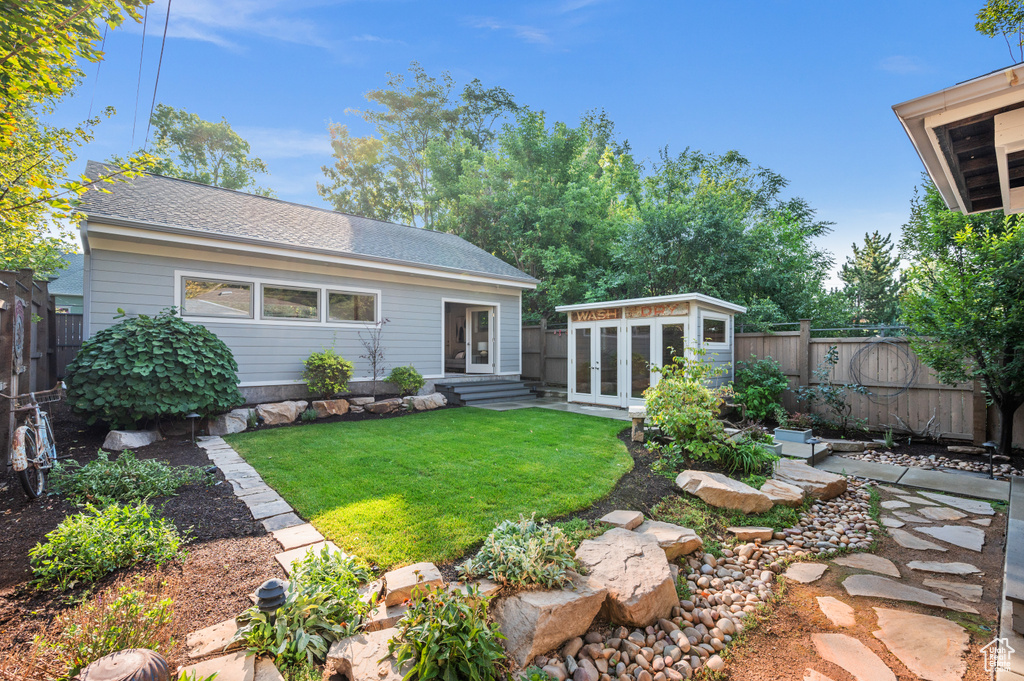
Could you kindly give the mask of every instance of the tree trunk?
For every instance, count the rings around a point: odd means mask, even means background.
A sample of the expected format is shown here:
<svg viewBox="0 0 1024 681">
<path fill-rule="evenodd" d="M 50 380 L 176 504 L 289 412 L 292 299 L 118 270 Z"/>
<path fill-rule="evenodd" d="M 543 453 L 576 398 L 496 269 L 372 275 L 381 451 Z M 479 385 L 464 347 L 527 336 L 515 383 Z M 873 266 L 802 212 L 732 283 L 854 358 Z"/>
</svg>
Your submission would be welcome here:
<svg viewBox="0 0 1024 681">
<path fill-rule="evenodd" d="M 1012 449 L 1014 416 L 1019 407 L 1024 404 L 1024 400 L 1018 399 L 1015 400 L 1005 399 L 999 404 L 1000 416 L 1000 421 L 999 444 L 998 452 L 1006 456 L 1011 456 Z"/>
</svg>

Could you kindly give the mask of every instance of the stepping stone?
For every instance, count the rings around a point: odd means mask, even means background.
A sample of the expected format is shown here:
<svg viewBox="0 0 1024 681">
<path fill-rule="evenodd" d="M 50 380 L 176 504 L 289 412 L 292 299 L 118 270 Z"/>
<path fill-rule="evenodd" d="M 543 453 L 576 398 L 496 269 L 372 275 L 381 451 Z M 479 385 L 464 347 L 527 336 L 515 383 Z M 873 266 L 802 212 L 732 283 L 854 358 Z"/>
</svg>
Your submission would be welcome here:
<svg viewBox="0 0 1024 681">
<path fill-rule="evenodd" d="M 876 575 L 857 574 L 848 577 L 841 583 L 850 596 L 863 596 L 913 602 L 936 607 L 946 607 L 943 597 L 930 591 L 895 581 L 889 578 Z"/>
<path fill-rule="evenodd" d="M 833 597 L 816 597 L 819 607 L 823 613 L 835 626 L 844 627 L 852 627 L 856 625 L 855 611 L 851 606 Z"/>
<path fill-rule="evenodd" d="M 795 563 L 789 566 L 783 576 L 790 580 L 806 584 L 816 581 L 821 577 L 828 567 L 827 564 L 806 562 L 802 563 Z"/>
<path fill-rule="evenodd" d="M 992 522 L 992 518 L 980 518 L 976 519 L 971 519 L 970 522 L 977 525 L 985 527 L 989 527 Z"/>
<path fill-rule="evenodd" d="M 973 565 L 961 562 L 909 561 L 906 566 L 913 570 L 954 575 L 961 575 L 980 574 L 980 569 Z"/>
<path fill-rule="evenodd" d="M 890 516 L 881 516 L 880 520 L 885 527 L 894 528 L 898 528 L 903 527 L 906 523 L 903 521 Z"/>
<path fill-rule="evenodd" d="M 899 578 L 900 573 L 896 565 L 891 561 L 883 557 L 868 553 L 854 553 L 834 559 L 834 563 L 843 566 L 866 570 Z"/>
<path fill-rule="evenodd" d="M 908 496 L 903 495 L 896 497 L 900 500 L 908 503 L 913 505 L 932 506 L 938 506 L 935 502 L 924 499 L 914 496 Z"/>
<path fill-rule="evenodd" d="M 978 615 L 980 614 L 978 610 L 970 606 L 960 602 L 952 600 L 947 597 L 946 599 L 946 607 L 949 609 L 965 613 Z"/>
<path fill-rule="evenodd" d="M 990 516 L 994 515 L 995 511 L 989 503 L 981 501 L 942 494 L 926 492 L 920 492 L 921 495 L 930 499 L 973 514 Z"/>
<path fill-rule="evenodd" d="M 332 554 L 341 550 L 334 544 L 328 541 L 285 551 L 274 556 L 275 558 L 285 571 L 286 575 L 291 576 L 293 563 L 302 559 L 310 552 L 317 554 L 326 546 Z"/>
<path fill-rule="evenodd" d="M 876 485 L 877 489 L 898 495 L 903 495 L 907 493 L 907 490 L 884 485 Z"/>
<path fill-rule="evenodd" d="M 834 681 L 831 678 L 813 669 L 808 668 L 805 673 L 803 681 Z"/>
<path fill-rule="evenodd" d="M 921 614 L 875 607 L 880 628 L 872 633 L 914 674 L 927 681 L 960 681 L 966 671 L 967 663 L 964 657 L 968 647 L 969 635 L 962 627 L 947 619 Z"/>
<path fill-rule="evenodd" d="M 726 531 L 735 535 L 738 540 L 749 542 L 757 540 L 767 541 L 772 539 L 774 532 L 773 528 L 769 527 L 762 527 L 744 526 L 742 527 L 728 527 Z"/>
<path fill-rule="evenodd" d="M 671 561 L 681 556 L 686 555 L 702 548 L 704 542 L 692 529 L 669 523 L 647 520 L 635 529 L 636 533 L 642 537 L 658 543 L 665 553 L 667 559 Z"/>
<path fill-rule="evenodd" d="M 980 553 L 986 540 L 984 530 L 975 527 L 955 525 L 948 525 L 940 527 L 920 527 L 915 529 L 920 532 L 957 546 Z"/>
<path fill-rule="evenodd" d="M 894 515 L 905 522 L 914 523 L 924 523 L 926 524 L 932 522 L 932 521 L 920 515 L 909 512 L 895 511 Z"/>
<path fill-rule="evenodd" d="M 900 545 L 905 548 L 920 550 L 934 550 L 946 553 L 947 549 L 934 543 L 911 534 L 903 529 L 892 528 L 889 532 L 890 536 Z"/>
<path fill-rule="evenodd" d="M 817 653 L 824 659 L 842 668 L 854 677 L 855 681 L 897 681 L 897 677 L 876 654 L 855 638 L 844 634 L 824 634 L 818 633 L 811 636 L 812 643 Z"/>
<path fill-rule="evenodd" d="M 931 520 L 938 521 L 955 521 L 966 517 L 966 514 L 958 510 L 947 507 L 936 506 L 918 509 L 918 512 L 923 516 Z"/>
<path fill-rule="evenodd" d="M 270 657 L 260 657 L 256 659 L 255 668 L 255 672 L 254 681 L 284 681 L 284 678 Z"/>
<path fill-rule="evenodd" d="M 228 655 L 215 658 L 185 667 L 182 671 L 191 676 L 194 672 L 194 678 L 202 679 L 216 673 L 216 681 L 254 681 L 254 666 L 255 658 L 246 651 L 239 651 Z"/>
<path fill-rule="evenodd" d="M 386 606 L 399 605 L 412 598 L 414 588 L 429 586 L 443 586 L 444 579 L 440 571 L 432 562 L 421 562 L 391 571 L 383 575 L 388 590 L 384 601 Z"/>
<path fill-rule="evenodd" d="M 253 506 L 250 506 L 250 511 L 253 516 L 254 520 L 260 520 L 277 515 L 288 513 L 293 511 L 292 507 L 282 499 L 279 500 Z"/>
<path fill-rule="evenodd" d="M 250 509 L 279 501 L 284 502 L 283 498 L 275 491 L 268 487 L 266 490 L 247 495 L 240 498 Z"/>
<path fill-rule="evenodd" d="M 324 541 L 323 535 L 316 530 L 310 523 L 304 524 L 273 531 L 272 534 L 277 541 L 282 545 L 282 549 L 286 551 L 293 549 L 318 543 Z"/>
<path fill-rule="evenodd" d="M 614 526 L 623 528 L 628 530 L 632 530 L 639 526 L 644 520 L 644 516 L 641 512 L 624 510 L 615 510 L 602 517 L 600 521 Z"/>
<path fill-rule="evenodd" d="M 305 523 L 299 516 L 293 512 L 289 512 L 261 520 L 266 531 L 271 532 L 289 527 L 301 525 Z"/>
<path fill-rule="evenodd" d="M 238 622 L 232 618 L 188 634 L 186 638 L 186 647 L 190 649 L 189 658 L 200 658 L 218 652 L 224 651 L 229 642 L 239 628 Z M 243 643 L 239 642 L 235 647 L 242 647 Z"/>
<path fill-rule="evenodd" d="M 235 496 L 240 498 L 247 497 L 268 492 L 273 492 L 272 488 L 271 488 L 265 484 L 260 484 L 249 487 L 244 487 L 236 482 L 234 481 L 229 481 L 232 485 Z"/>
<path fill-rule="evenodd" d="M 880 503 L 880 507 L 890 510 L 909 508 L 910 504 L 906 502 L 897 500 L 888 500 Z"/>
<path fill-rule="evenodd" d="M 983 594 L 983 587 L 980 585 L 933 579 L 924 579 L 923 584 L 928 587 L 935 588 L 952 593 L 965 600 L 974 603 L 980 602 Z"/>
</svg>

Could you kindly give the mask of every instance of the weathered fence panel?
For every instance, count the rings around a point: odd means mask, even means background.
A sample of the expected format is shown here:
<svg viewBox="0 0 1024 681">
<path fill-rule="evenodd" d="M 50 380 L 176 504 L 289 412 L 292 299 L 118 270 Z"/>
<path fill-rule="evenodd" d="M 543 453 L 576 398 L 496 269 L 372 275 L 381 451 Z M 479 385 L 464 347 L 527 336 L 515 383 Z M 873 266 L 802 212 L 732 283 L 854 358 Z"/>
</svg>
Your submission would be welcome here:
<svg viewBox="0 0 1024 681">
<path fill-rule="evenodd" d="M 65 378 L 67 365 L 72 361 L 81 347 L 83 339 L 83 323 L 84 315 L 80 313 L 62 313 L 53 315 L 55 346 L 55 362 L 56 378 L 61 381 Z"/>
<path fill-rule="evenodd" d="M 566 329 L 550 329 L 540 325 L 536 326 L 522 326 L 522 346 L 523 364 L 521 376 L 526 379 L 537 380 L 550 385 L 567 386 L 568 334 Z"/>
</svg>

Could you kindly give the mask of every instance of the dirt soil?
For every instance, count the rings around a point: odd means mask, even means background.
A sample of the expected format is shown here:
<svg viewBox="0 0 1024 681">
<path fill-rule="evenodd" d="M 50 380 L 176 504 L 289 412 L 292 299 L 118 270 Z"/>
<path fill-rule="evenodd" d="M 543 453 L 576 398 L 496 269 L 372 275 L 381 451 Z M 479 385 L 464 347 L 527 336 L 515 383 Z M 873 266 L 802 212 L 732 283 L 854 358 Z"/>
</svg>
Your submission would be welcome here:
<svg viewBox="0 0 1024 681">
<path fill-rule="evenodd" d="M 91 587 L 93 592 L 105 588 L 118 580 L 137 575 L 154 575 L 167 582 L 167 593 L 175 600 L 172 636 L 180 642 L 169 657 L 172 667 L 184 662 L 182 644 L 187 633 L 234 616 L 251 604 L 247 596 L 267 578 L 285 576 L 273 557 L 280 549 L 276 541 L 265 531 L 261 523 L 253 521 L 245 504 L 238 500 L 218 470 L 215 485 L 195 484 L 182 488 L 177 496 L 151 500 L 154 506 L 190 537 L 185 559 L 156 570 L 150 565 L 116 571 Z M 28 551 L 67 516 L 78 511 L 77 507 L 54 495 L 28 502 L 12 472 L 6 471 L 0 482 L 0 605 L 0 659 L 7 660 L 25 654 L 31 646 L 33 636 L 44 632 L 53 635 L 51 624 L 55 616 L 68 609 L 69 597 L 82 596 L 82 590 L 60 594 L 31 587 Z M 59 444 L 59 456 L 69 456 L 83 463 L 94 457 L 106 431 L 89 428 L 65 411 L 54 410 L 55 437 Z M 212 466 L 204 451 L 187 439 L 167 439 L 136 451 L 138 458 L 157 458 L 174 465 Z"/>
</svg>

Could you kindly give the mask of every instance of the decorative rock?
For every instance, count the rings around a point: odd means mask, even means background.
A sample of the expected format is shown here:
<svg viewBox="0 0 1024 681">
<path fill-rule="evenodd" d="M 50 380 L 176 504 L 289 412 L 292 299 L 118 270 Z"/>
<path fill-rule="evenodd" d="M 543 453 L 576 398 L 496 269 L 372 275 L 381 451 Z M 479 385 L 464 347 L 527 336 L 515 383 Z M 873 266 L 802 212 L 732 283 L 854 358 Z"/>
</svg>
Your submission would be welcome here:
<svg viewBox="0 0 1024 681">
<path fill-rule="evenodd" d="M 916 528 L 918 531 L 951 544 L 976 552 L 981 552 L 985 541 L 985 535 L 984 530 L 975 527 L 956 525 L 948 525 L 940 527 L 922 527 Z"/>
<path fill-rule="evenodd" d="M 497 594 L 501 589 L 501 585 L 486 578 L 480 578 L 469 583 L 459 582 L 449 583 L 449 590 L 458 590 L 469 597 L 471 588 L 476 590 L 480 598 L 490 598 Z"/>
<path fill-rule="evenodd" d="M 913 570 L 954 575 L 966 575 L 980 573 L 980 569 L 971 564 L 960 562 L 911 561 L 906 566 Z"/>
<path fill-rule="evenodd" d="M 611 621 L 633 626 L 645 626 L 663 618 L 669 618 L 673 607 L 679 604 L 674 582 L 665 552 L 657 542 L 644 535 L 614 527 L 599 538 L 584 540 L 576 551 L 576 558 L 587 571 L 587 582 L 595 591 L 606 589 L 608 596 L 601 613 Z"/>
<path fill-rule="evenodd" d="M 984 455 L 988 452 L 985 448 L 972 446 L 951 445 L 947 447 L 947 451 L 953 453 L 979 455 Z"/>
<path fill-rule="evenodd" d="M 375 397 L 348 397 L 347 400 L 351 406 L 357 406 L 364 407 L 367 405 L 371 404 L 375 401 Z"/>
<path fill-rule="evenodd" d="M 577 668 L 573 674 L 573 681 L 599 681 L 600 674 L 591 659 L 584 658 L 579 661 Z"/>
<path fill-rule="evenodd" d="M 332 400 L 321 400 L 313 401 L 312 406 L 317 414 L 318 418 L 323 418 L 334 415 L 342 415 L 347 414 L 350 408 L 349 402 L 344 399 L 334 399 Z"/>
<path fill-rule="evenodd" d="M 918 537 L 904 530 L 893 528 L 890 531 L 890 535 L 899 545 L 909 549 L 922 550 L 934 550 L 942 552 L 948 551 L 947 549 L 934 543 Z"/>
<path fill-rule="evenodd" d="M 963 498 L 942 494 L 926 492 L 920 492 L 921 495 L 930 499 L 961 510 L 978 515 L 985 515 L 989 516 L 994 515 L 994 510 L 991 505 L 987 502 Z"/>
<path fill-rule="evenodd" d="M 927 681 L 960 681 L 966 671 L 967 663 L 963 656 L 967 652 L 969 635 L 962 627 L 946 619 L 922 614 L 876 607 L 879 629 L 873 633 L 912 673 Z"/>
<path fill-rule="evenodd" d="M 240 625 L 232 618 L 186 635 L 186 647 L 190 649 L 189 657 L 194 659 L 204 657 L 211 654 L 228 650 L 227 646 L 237 631 Z M 240 641 L 235 647 L 239 648 L 243 646 Z"/>
<path fill-rule="evenodd" d="M 388 655 L 388 643 L 398 633 L 397 629 L 391 628 L 372 632 L 364 633 L 336 641 L 330 646 L 326 661 L 323 678 L 329 678 L 336 675 L 350 679 L 373 679 L 379 681 L 401 681 L 411 663 L 402 668 L 397 667 L 394 659 Z M 221 681 L 219 675 L 217 681 Z"/>
<path fill-rule="evenodd" d="M 828 565 L 820 563 L 793 563 L 786 571 L 783 575 L 787 579 L 801 583 L 811 583 L 818 580 L 826 570 Z"/>
<path fill-rule="evenodd" d="M 256 409 L 259 416 L 266 425 L 275 425 L 291 423 L 295 421 L 308 405 L 308 401 L 301 400 L 297 401 L 286 401 L 275 403 L 259 404 Z"/>
<path fill-rule="evenodd" d="M 692 553 L 704 547 L 702 539 L 691 529 L 669 523 L 647 520 L 636 528 L 635 532 L 657 542 L 664 551 L 668 560 L 674 560 L 678 557 Z"/>
<path fill-rule="evenodd" d="M 856 626 L 855 610 L 847 604 L 833 597 L 817 597 L 817 601 L 820 609 L 825 616 L 836 626 L 843 627 L 852 627 Z"/>
<path fill-rule="evenodd" d="M 829 634 L 813 633 L 811 639 L 817 653 L 824 659 L 842 668 L 852 675 L 856 681 L 896 681 L 897 678 L 878 656 L 857 639 L 844 634 Z"/>
<path fill-rule="evenodd" d="M 923 579 L 924 586 L 935 588 L 952 593 L 967 601 L 976 603 L 981 601 L 983 593 L 983 588 L 981 585 L 952 582 L 943 580 L 929 579 Z"/>
<path fill-rule="evenodd" d="M 918 509 L 919 514 L 931 520 L 938 521 L 955 521 L 966 517 L 966 514 L 956 509 L 945 507 L 936 506 L 934 507 L 926 507 Z"/>
<path fill-rule="evenodd" d="M 102 445 L 102 449 L 118 453 L 128 449 L 132 450 L 149 445 L 162 439 L 159 430 L 154 429 L 152 430 L 111 430 L 107 435 Z"/>
<path fill-rule="evenodd" d="M 208 434 L 212 436 L 219 436 L 242 432 L 247 429 L 250 409 L 236 409 L 227 413 L 219 415 L 209 420 L 207 428 Z"/>
<path fill-rule="evenodd" d="M 375 414 L 387 414 L 401 409 L 403 405 L 401 398 L 391 398 L 367 404 L 365 409 Z"/>
<path fill-rule="evenodd" d="M 875 575 L 856 574 L 848 577 L 841 583 L 850 596 L 864 596 L 914 602 L 935 607 L 945 607 L 945 603 L 942 597 L 930 591 L 893 581 L 889 578 Z"/>
<path fill-rule="evenodd" d="M 644 522 L 644 516 L 641 512 L 625 510 L 616 510 L 607 514 L 600 519 L 600 522 L 606 523 L 610 525 L 628 530 L 633 530 Z"/>
<path fill-rule="evenodd" d="M 255 672 L 253 681 L 284 681 L 284 678 L 270 657 L 257 657 L 255 665 Z"/>
<path fill-rule="evenodd" d="M 890 560 L 878 555 L 866 553 L 855 553 L 834 559 L 835 564 L 853 568 L 866 570 L 899 578 L 900 573 L 896 565 Z"/>
<path fill-rule="evenodd" d="M 861 452 L 865 450 L 865 443 L 860 441 L 853 441 L 830 439 L 825 439 L 826 444 L 828 445 L 833 452 Z"/>
<path fill-rule="evenodd" d="M 191 678 L 193 674 L 195 679 L 202 679 L 216 673 L 216 681 L 252 681 L 254 677 L 254 657 L 246 651 L 238 651 L 231 654 L 211 659 L 192 665 L 184 667 L 182 672 Z"/>
<path fill-rule="evenodd" d="M 410 399 L 410 404 L 413 409 L 417 411 L 423 411 L 436 409 L 447 405 L 447 400 L 443 394 L 435 392 L 424 396 L 415 396 Z"/>
<path fill-rule="evenodd" d="M 583 635 L 589 628 L 591 623 L 600 610 L 608 592 L 603 588 L 592 588 L 583 577 L 573 576 L 572 587 L 560 590 L 527 590 L 495 601 L 491 606 L 491 615 L 506 639 L 502 643 L 511 658 L 523 668 L 537 655 L 552 650 L 566 641 Z"/>
<path fill-rule="evenodd" d="M 394 570 L 386 573 L 384 577 L 387 587 L 385 602 L 386 606 L 397 605 L 411 599 L 415 588 L 429 586 L 441 586 L 445 583 L 441 571 L 431 562 L 421 562 Z"/>
<path fill-rule="evenodd" d="M 745 484 L 721 474 L 689 470 L 681 473 L 676 479 L 676 485 L 684 491 L 695 495 L 710 505 L 721 508 L 740 510 L 746 513 L 762 513 L 774 506 L 768 496 Z"/>
<path fill-rule="evenodd" d="M 798 462 L 790 459 L 781 459 L 773 476 L 774 478 L 801 488 L 805 493 L 818 499 L 827 500 L 834 498 L 847 491 L 848 486 L 847 479 L 843 476 L 830 473 L 816 469 L 802 462 Z"/>
<path fill-rule="evenodd" d="M 763 494 L 767 495 L 774 504 L 797 508 L 802 506 L 804 498 L 804 491 L 799 487 L 780 480 L 769 479 L 762 486 L 760 490 Z"/>
<path fill-rule="evenodd" d="M 769 527 L 763 527 L 743 526 L 741 527 L 726 527 L 727 532 L 734 534 L 739 541 L 754 541 L 759 539 L 765 541 L 772 539 L 773 533 L 773 528 Z"/>
<path fill-rule="evenodd" d="M 711 655 L 705 664 L 708 669 L 715 672 L 719 672 L 725 669 L 725 661 L 718 655 Z"/>
</svg>

